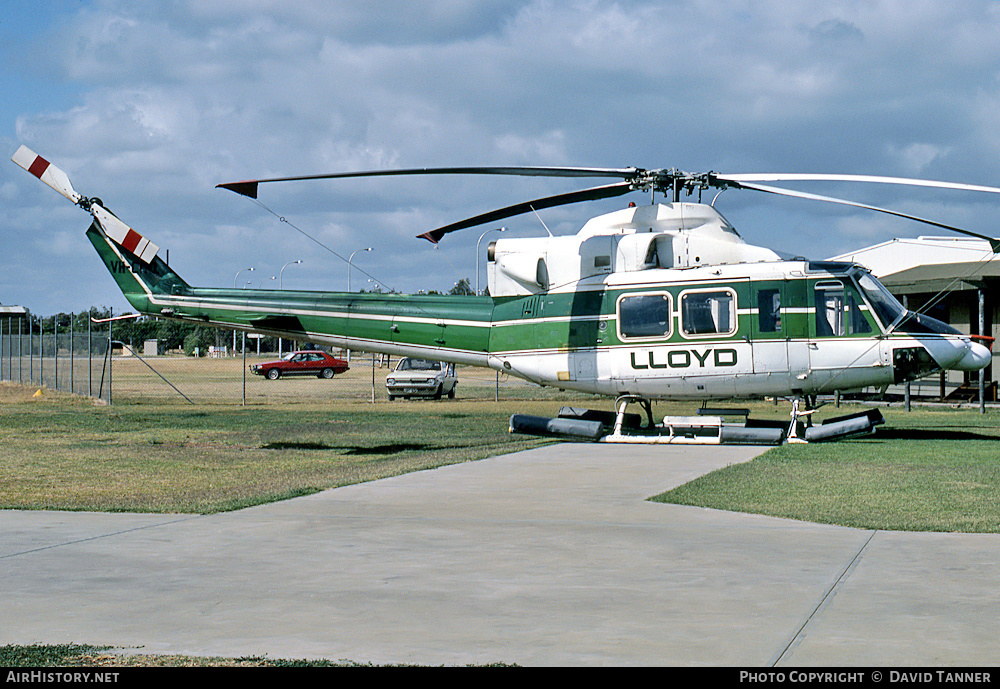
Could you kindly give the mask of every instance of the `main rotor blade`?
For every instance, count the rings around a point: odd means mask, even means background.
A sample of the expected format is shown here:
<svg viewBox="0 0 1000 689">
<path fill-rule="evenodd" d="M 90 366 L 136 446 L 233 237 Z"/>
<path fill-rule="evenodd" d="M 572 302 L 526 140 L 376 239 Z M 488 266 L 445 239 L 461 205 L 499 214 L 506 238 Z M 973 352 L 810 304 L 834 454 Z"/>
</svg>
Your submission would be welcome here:
<svg viewBox="0 0 1000 689">
<path fill-rule="evenodd" d="M 427 232 L 417 236 L 436 243 L 446 234 L 459 230 L 496 221 L 529 212 L 553 207 L 581 202 L 617 197 L 633 191 L 631 182 L 620 182 L 614 184 L 591 188 L 557 195 L 517 204 L 489 212 Z"/>
<path fill-rule="evenodd" d="M 870 210 L 912 220 L 988 241 L 994 253 L 1000 253 L 1000 239 L 993 238 L 980 234 L 931 220 L 904 213 L 857 202 L 803 192 L 740 181 L 740 187 L 791 197 L 828 202 Z M 994 191 L 1000 192 L 1000 188 Z M 990 188 L 982 188 L 986 190 Z"/>
<path fill-rule="evenodd" d="M 219 184 L 216 188 L 224 188 L 251 198 L 257 198 L 258 185 L 262 183 L 370 177 L 426 175 L 494 175 L 552 177 L 615 177 L 625 179 L 634 178 L 640 171 L 635 168 L 589 168 L 567 167 L 515 167 L 445 167 L 363 171 L 251 180 Z"/>
<path fill-rule="evenodd" d="M 916 186 L 946 189 L 995 193 L 1000 193 L 1000 188 L 995 187 L 909 178 L 862 175 L 840 174 L 765 173 L 767 174 L 720 174 L 714 175 L 717 179 L 735 182 L 739 184 L 746 182 L 818 181 L 873 183 Z"/>
</svg>

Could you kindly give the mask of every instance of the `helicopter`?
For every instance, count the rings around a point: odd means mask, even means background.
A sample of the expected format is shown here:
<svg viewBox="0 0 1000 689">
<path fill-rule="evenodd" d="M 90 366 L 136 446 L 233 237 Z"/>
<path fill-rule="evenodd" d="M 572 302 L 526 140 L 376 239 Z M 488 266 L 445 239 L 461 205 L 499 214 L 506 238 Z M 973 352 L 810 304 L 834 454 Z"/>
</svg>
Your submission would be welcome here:
<svg viewBox="0 0 1000 689">
<path fill-rule="evenodd" d="M 943 370 L 977 371 L 991 363 L 990 349 L 941 321 L 907 310 L 868 270 L 859 264 L 783 257 L 769 248 L 748 244 L 713 204 L 700 203 L 701 192 L 733 188 L 848 205 L 918 221 L 985 240 L 1000 253 L 1000 240 L 890 209 L 773 186 L 769 183 L 819 180 L 904 185 L 996 193 L 1000 188 L 904 178 L 860 175 L 688 173 L 677 169 L 534 167 L 444 167 L 348 172 L 223 183 L 217 186 L 256 199 L 261 184 L 326 179 L 420 175 L 498 175 L 613 179 L 617 181 L 508 206 L 422 233 L 419 237 L 437 243 L 453 232 L 556 206 L 623 196 L 632 192 L 659 193 L 671 201 L 628 206 L 588 220 L 575 235 L 499 239 L 487 245 L 488 294 L 467 296 L 235 289 L 190 286 L 158 254 L 159 248 L 108 210 L 101 200 L 76 193 L 66 173 L 22 145 L 11 160 L 93 216 L 86 234 L 127 299 L 138 313 L 338 347 L 485 367 L 541 385 L 615 398 L 615 412 L 566 408 L 554 419 L 513 414 L 510 431 L 604 442 L 769 444 L 822 441 L 871 432 L 883 420 L 876 409 L 811 425 L 817 395 L 907 382 Z M 711 413 L 653 420 L 653 400 L 725 400 L 767 397 L 791 400 L 791 423 L 751 422 L 747 412 L 703 409 Z M 700 202 L 682 201 L 697 191 Z M 626 410 L 636 404 L 645 414 L 634 413 Z"/>
</svg>

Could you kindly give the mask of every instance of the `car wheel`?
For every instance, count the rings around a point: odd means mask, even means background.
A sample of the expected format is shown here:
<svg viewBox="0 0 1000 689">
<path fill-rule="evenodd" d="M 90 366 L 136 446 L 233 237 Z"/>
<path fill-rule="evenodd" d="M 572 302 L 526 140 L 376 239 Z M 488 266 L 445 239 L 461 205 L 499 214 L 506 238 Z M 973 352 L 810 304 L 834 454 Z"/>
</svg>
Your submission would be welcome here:
<svg viewBox="0 0 1000 689">
<path fill-rule="evenodd" d="M 325 379 L 332 379 L 335 373 L 333 369 L 329 368 L 324 368 L 318 376 Z"/>
<path fill-rule="evenodd" d="M 280 370 L 276 369 L 269 369 L 266 374 L 267 378 L 271 380 L 277 380 L 281 376 Z"/>
<path fill-rule="evenodd" d="M 453 386 L 449 392 L 448 393 L 448 398 L 450 399 L 454 399 L 456 395 L 456 387 L 458 386 Z"/>
<path fill-rule="evenodd" d="M 443 385 L 439 385 L 435 392 L 433 396 L 433 399 L 438 400 L 440 400 L 442 396 L 443 390 Z"/>
</svg>

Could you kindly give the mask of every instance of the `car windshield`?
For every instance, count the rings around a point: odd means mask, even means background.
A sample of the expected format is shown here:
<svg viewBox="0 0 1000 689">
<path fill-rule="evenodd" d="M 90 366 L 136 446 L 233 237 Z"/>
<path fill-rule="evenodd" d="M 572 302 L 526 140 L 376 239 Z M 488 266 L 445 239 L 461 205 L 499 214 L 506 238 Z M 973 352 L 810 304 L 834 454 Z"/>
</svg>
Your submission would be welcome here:
<svg viewBox="0 0 1000 689">
<path fill-rule="evenodd" d="M 295 352 L 291 352 L 281 357 L 282 362 L 283 361 L 291 361 L 293 357 L 294 357 L 296 353 Z"/>
<path fill-rule="evenodd" d="M 399 371 L 409 370 L 430 371 L 438 371 L 442 368 L 440 362 L 418 359 L 404 358 L 398 363 L 396 370 Z"/>
</svg>

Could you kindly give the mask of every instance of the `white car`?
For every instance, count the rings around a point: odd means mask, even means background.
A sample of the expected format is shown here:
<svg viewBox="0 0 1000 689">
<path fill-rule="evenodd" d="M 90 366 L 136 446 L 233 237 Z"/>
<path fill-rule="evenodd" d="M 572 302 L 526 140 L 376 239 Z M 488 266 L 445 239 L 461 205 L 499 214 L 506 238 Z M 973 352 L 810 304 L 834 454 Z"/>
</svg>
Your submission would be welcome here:
<svg viewBox="0 0 1000 689">
<path fill-rule="evenodd" d="M 444 394 L 451 398 L 455 397 L 457 378 L 454 364 L 407 357 L 400 360 L 393 371 L 387 375 L 386 384 L 389 401 L 399 397 L 431 397 L 439 400 Z"/>
</svg>

